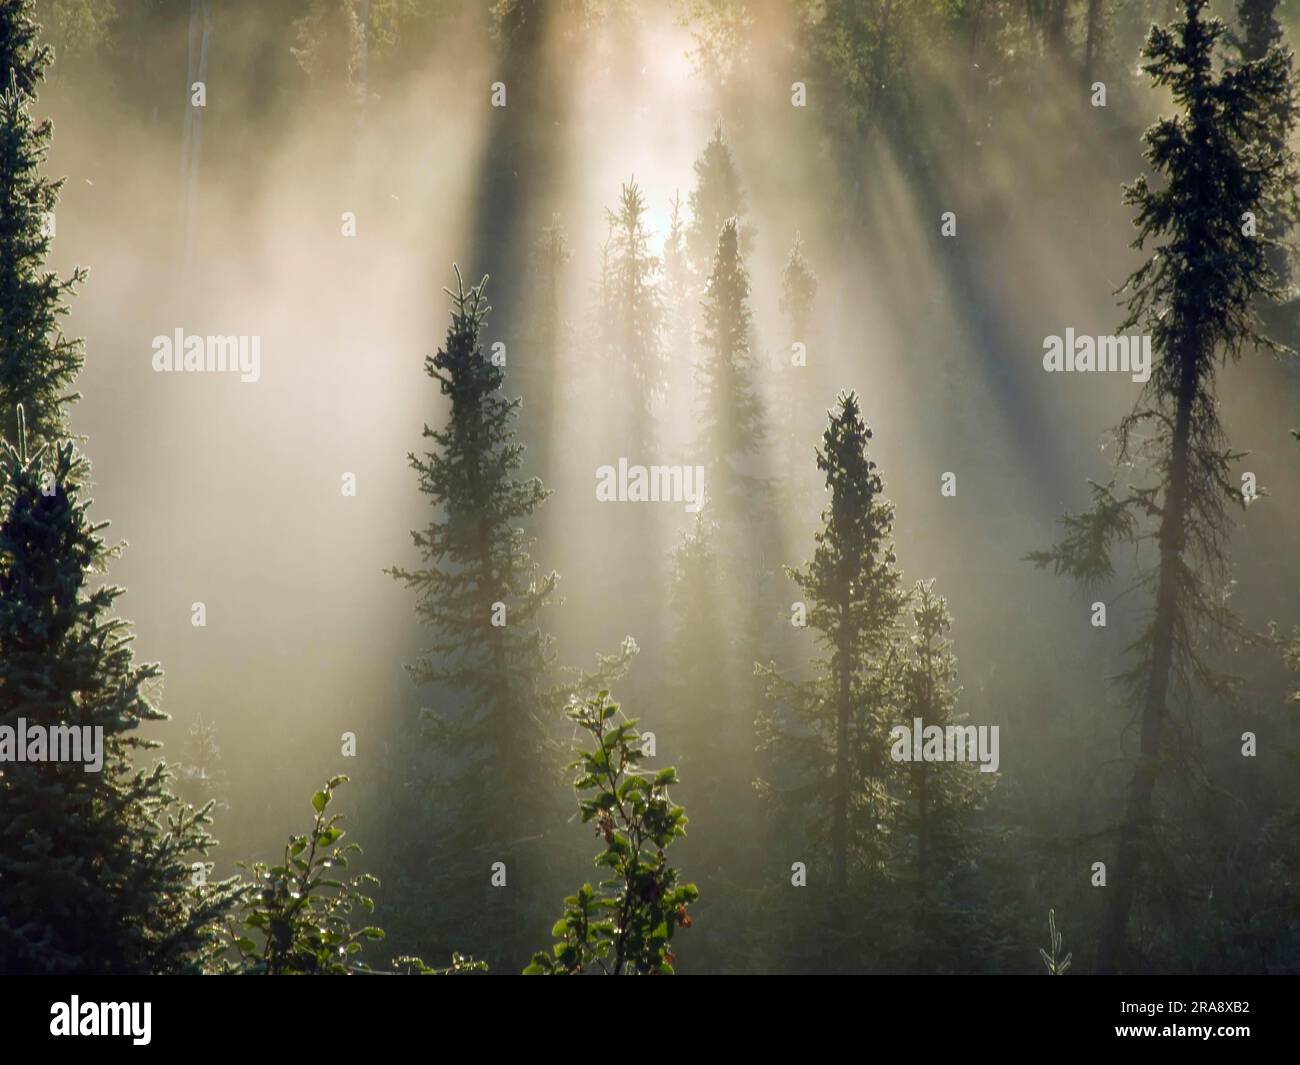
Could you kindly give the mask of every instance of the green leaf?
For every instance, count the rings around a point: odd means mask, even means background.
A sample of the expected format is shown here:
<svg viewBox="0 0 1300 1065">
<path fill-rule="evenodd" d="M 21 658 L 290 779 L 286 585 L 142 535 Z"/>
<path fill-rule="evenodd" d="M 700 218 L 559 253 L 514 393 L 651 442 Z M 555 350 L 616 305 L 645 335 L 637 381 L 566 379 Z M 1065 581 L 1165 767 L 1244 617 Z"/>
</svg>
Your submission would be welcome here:
<svg viewBox="0 0 1300 1065">
<path fill-rule="evenodd" d="M 322 790 L 315 793 L 312 799 L 312 806 L 317 813 L 323 812 L 330 799 L 328 792 Z"/>
</svg>

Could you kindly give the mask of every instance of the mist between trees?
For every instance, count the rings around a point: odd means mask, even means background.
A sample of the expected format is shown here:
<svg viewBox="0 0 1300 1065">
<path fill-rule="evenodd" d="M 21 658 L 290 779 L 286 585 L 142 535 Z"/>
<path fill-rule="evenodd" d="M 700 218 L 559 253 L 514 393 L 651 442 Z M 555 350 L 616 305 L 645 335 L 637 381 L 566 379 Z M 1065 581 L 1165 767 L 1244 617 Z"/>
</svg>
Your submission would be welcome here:
<svg viewBox="0 0 1300 1065">
<path fill-rule="evenodd" d="M 1027 4 L 696 2 L 377 0 L 5 0 L 0 9 L 0 970 L 9 973 L 1294 973 L 1300 620 L 1297 309 L 1290 239 L 1296 222 L 1294 14 L 1275 0 L 1034 0 Z"/>
</svg>

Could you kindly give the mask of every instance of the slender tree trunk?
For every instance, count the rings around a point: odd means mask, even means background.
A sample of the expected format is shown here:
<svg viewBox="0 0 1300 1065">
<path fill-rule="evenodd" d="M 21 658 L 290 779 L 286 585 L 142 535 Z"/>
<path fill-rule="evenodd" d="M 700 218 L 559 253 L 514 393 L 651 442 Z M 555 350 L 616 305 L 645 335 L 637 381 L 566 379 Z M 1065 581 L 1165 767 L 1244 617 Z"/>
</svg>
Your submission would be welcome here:
<svg viewBox="0 0 1300 1065">
<path fill-rule="evenodd" d="M 840 603 L 840 639 L 837 701 L 838 705 L 838 717 L 836 735 L 836 762 L 833 795 L 832 847 L 834 862 L 833 884 L 837 891 L 843 891 L 847 882 L 848 820 L 848 805 L 850 789 L 850 731 L 852 707 L 849 651 L 852 643 L 848 637 L 848 604 Z"/>
<path fill-rule="evenodd" d="M 928 764 L 922 762 L 913 762 L 920 770 L 918 785 L 918 868 L 920 887 L 919 895 L 924 895 L 928 888 L 930 867 L 931 839 L 929 780 Z M 936 724 L 940 724 L 933 716 L 934 701 L 932 664 L 928 652 L 924 661 L 926 671 L 926 694 L 922 718 Z"/>
<path fill-rule="evenodd" d="M 1043 31 L 1045 49 L 1052 55 L 1059 55 L 1065 48 L 1066 9 L 1068 0 L 1048 0 Z"/>
<path fill-rule="evenodd" d="M 1101 45 L 1103 0 L 1088 0 L 1085 49 L 1084 82 L 1091 87 L 1095 73 Z"/>
<path fill-rule="evenodd" d="M 1142 714 L 1139 756 L 1129 790 L 1126 811 L 1120 834 L 1116 861 L 1109 883 L 1109 894 L 1094 971 L 1100 974 L 1116 974 L 1122 964 L 1128 923 L 1147 840 L 1170 684 L 1174 669 L 1174 636 L 1181 608 L 1177 587 L 1179 566 L 1186 541 L 1186 521 L 1190 455 L 1190 423 L 1202 353 L 1194 347 L 1199 343 L 1192 333 L 1180 371 L 1168 488 L 1159 534 L 1160 560 L 1150 666 Z"/>
<path fill-rule="evenodd" d="M 498 855 L 491 856 L 491 861 L 505 861 L 507 865 L 506 895 L 497 947 L 503 959 L 512 967 L 522 959 L 517 887 L 522 878 L 519 855 L 512 842 L 520 836 L 527 767 L 521 756 L 525 723 L 513 702 L 504 627 L 490 627 L 488 634 L 496 704 L 493 732 L 496 745 L 495 762 L 486 770 L 496 778 L 491 829 L 497 836 L 492 842 L 498 849 Z M 483 594 L 480 609 L 490 619 L 496 601 L 505 602 L 504 567 L 494 564 L 491 550 L 493 529 L 490 523 L 484 522 L 479 525 L 479 588 Z M 482 505 L 477 475 L 472 480 L 472 495 Z"/>
<path fill-rule="evenodd" d="M 190 42 L 191 49 L 190 66 L 194 66 L 195 3 L 201 4 L 202 32 L 198 50 L 197 69 L 187 88 L 187 126 L 185 174 L 186 178 L 186 199 L 184 261 L 188 265 L 192 258 L 197 222 L 198 185 L 202 154 L 202 124 L 204 108 L 197 108 L 191 103 L 194 81 L 203 82 L 206 102 L 207 63 L 213 26 L 210 0 L 192 0 L 191 13 Z"/>
</svg>

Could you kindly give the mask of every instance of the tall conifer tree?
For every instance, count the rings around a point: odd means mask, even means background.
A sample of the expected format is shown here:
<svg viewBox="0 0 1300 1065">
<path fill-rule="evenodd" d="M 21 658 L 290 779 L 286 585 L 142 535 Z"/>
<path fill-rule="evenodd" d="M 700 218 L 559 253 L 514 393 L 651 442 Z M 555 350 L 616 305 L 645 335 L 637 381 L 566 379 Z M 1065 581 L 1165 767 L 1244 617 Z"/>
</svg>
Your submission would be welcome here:
<svg viewBox="0 0 1300 1065">
<path fill-rule="evenodd" d="M 219 923 L 236 895 L 229 882 L 202 887 L 191 882 L 212 841 L 205 830 L 211 804 L 196 812 L 168 792 L 169 774 L 161 762 L 147 768 L 134 764 L 135 756 L 159 746 L 137 734 L 143 723 L 167 718 L 146 695 L 161 673 L 156 665 L 135 665 L 127 623 L 112 614 L 122 589 L 94 582 L 111 553 L 99 535 L 106 523 L 92 524 L 82 492 L 87 465 L 70 442 L 29 454 L 19 410 L 16 446 L 5 444 L 0 489 L 0 745 L 7 745 L 0 774 L 0 973 L 149 974 L 199 971 L 215 958 Z M 61 760 L 54 761 L 54 737 L 61 736 Z M 33 736 L 45 736 L 39 757 Z M 26 758 L 17 750 L 26 735 Z"/>
<path fill-rule="evenodd" d="M 761 410 L 752 382 L 752 316 L 749 303 L 750 280 L 741 255 L 737 224 L 734 218 L 722 225 L 703 303 L 702 353 L 697 367 L 698 421 L 698 447 L 706 470 L 709 497 L 718 506 L 718 518 L 727 533 L 734 536 L 733 521 L 750 507 L 757 482 L 745 468 L 758 454 L 764 438 Z"/>
<path fill-rule="evenodd" d="M 968 871 L 980 838 L 971 816 L 983 805 L 995 779 L 972 760 L 929 762 L 916 759 L 901 765 L 898 786 L 907 799 L 899 824 L 907 842 L 912 917 L 906 949 L 914 967 L 926 971 L 954 971 L 981 959 L 971 945 L 984 936 L 968 927 L 972 906 L 979 891 L 970 891 Z M 898 723 L 912 729 L 917 719 L 925 727 L 963 727 L 958 709 L 957 664 L 949 634 L 952 622 L 945 599 L 935 592 L 932 580 L 916 582 L 910 599 L 911 629 L 907 642 L 908 653 L 903 668 L 903 696 Z M 923 738 L 913 733 L 914 753 Z M 994 900 L 979 899 L 985 906 Z"/>
<path fill-rule="evenodd" d="M 687 248 L 701 273 L 706 272 L 714 255 L 722 228 L 729 219 L 737 219 L 737 227 L 742 251 L 748 251 L 752 236 L 750 229 L 739 222 L 746 212 L 746 199 L 738 170 L 719 120 L 706 147 L 694 165 L 696 184 L 689 196 L 691 222 L 687 234 Z"/>
<path fill-rule="evenodd" d="M 810 510 L 815 518 L 807 458 L 807 440 L 816 427 L 812 425 L 811 368 L 806 362 L 813 330 L 813 307 L 819 281 L 805 255 L 802 238 L 796 234 L 782 272 L 782 294 L 779 305 L 787 323 L 787 344 L 779 353 L 774 383 L 773 417 L 777 425 L 781 459 L 778 468 L 784 482 L 783 489 L 798 518 Z M 802 365 L 795 364 L 796 345 L 802 345 L 803 356 Z"/>
<path fill-rule="evenodd" d="M 1267 255 L 1274 241 L 1242 224 L 1247 215 L 1259 215 L 1269 201 L 1294 203 L 1295 170 L 1292 152 L 1276 138 L 1275 102 L 1291 94 L 1289 55 L 1276 48 L 1257 61 L 1216 73 L 1216 43 L 1225 31 L 1222 21 L 1203 17 L 1206 0 L 1184 0 L 1184 17 L 1167 27 L 1153 26 L 1143 51 L 1144 69 L 1155 85 L 1170 90 L 1177 110 L 1146 130 L 1146 158 L 1161 180 L 1157 186 L 1142 176 L 1124 190 L 1126 202 L 1137 208 L 1135 248 L 1153 247 L 1150 257 L 1128 280 L 1128 317 L 1119 330 L 1149 332 L 1155 358 L 1151 375 L 1134 409 L 1117 429 L 1117 468 L 1128 481 L 1132 465 L 1147 470 L 1146 480 L 1124 491 L 1115 479 L 1092 487 L 1093 507 L 1063 520 L 1066 535 L 1055 548 L 1029 556 L 1039 564 L 1090 583 L 1112 574 L 1111 551 L 1118 544 L 1140 544 L 1154 549 L 1154 559 L 1140 570 L 1139 586 L 1150 593 L 1153 608 L 1135 645 L 1135 660 L 1126 677 L 1139 708 L 1139 746 L 1126 796 L 1114 860 L 1109 864 L 1106 912 L 1095 967 L 1101 973 L 1128 967 L 1128 925 L 1138 894 L 1143 867 L 1158 842 L 1157 785 L 1189 724 L 1180 708 L 1194 705 L 1195 689 L 1221 695 L 1233 680 L 1216 671 L 1208 653 L 1227 637 L 1249 638 L 1227 602 L 1229 508 L 1247 503 L 1231 471 L 1240 454 L 1231 449 L 1219 418 L 1216 383 L 1218 368 L 1251 347 L 1277 348 L 1258 326 L 1257 303 L 1282 295 Z"/>
<path fill-rule="evenodd" d="M 49 121 L 34 122 L 29 104 L 51 58 L 49 49 L 37 43 L 31 0 L 15 0 L 0 5 L 0 436 L 16 443 L 16 407 L 22 403 L 26 417 L 28 438 L 33 444 L 51 443 L 66 431 L 65 407 L 74 400 L 73 383 L 83 363 L 80 343 L 64 337 L 57 326 L 66 309 L 65 300 L 86 277 L 80 268 L 63 280 L 45 268 L 50 246 L 50 227 L 62 182 L 45 178 L 41 172 L 53 132 Z"/>
<path fill-rule="evenodd" d="M 137 765 L 139 756 L 159 745 L 137 734 L 142 723 L 167 717 L 149 700 L 159 667 L 134 664 L 127 624 L 112 614 L 121 589 L 98 583 L 113 553 L 99 536 L 106 523 L 91 523 L 82 493 L 90 467 L 66 436 L 66 411 L 82 361 L 81 341 L 64 337 L 57 326 L 82 270 L 63 280 L 44 268 L 60 184 L 41 175 L 53 128 L 30 117 L 30 101 L 51 57 L 37 41 L 29 0 L 0 3 L 0 350 L 0 624 L 0 745 L 7 745 L 0 774 L 0 971 L 83 973 L 194 972 L 206 967 L 215 950 L 216 924 L 237 895 L 230 882 L 202 887 L 194 865 L 206 856 L 210 805 L 196 811 L 171 795 L 167 767 Z M 32 735 L 46 739 L 39 755 Z M 19 758 L 24 733 L 27 759 Z"/>
<path fill-rule="evenodd" d="M 649 234 L 645 222 L 646 203 L 639 187 L 634 180 L 622 186 L 617 209 L 607 211 L 609 237 L 603 329 L 605 349 L 621 371 L 624 395 L 629 406 L 621 447 L 623 455 L 650 456 L 656 441 L 655 404 L 664 392 L 666 368 L 663 347 L 664 307 L 657 283 L 661 263 L 649 250 Z"/>
<path fill-rule="evenodd" d="M 826 654 L 816 664 L 818 675 L 807 683 L 787 679 L 770 667 L 762 670 L 769 681 L 775 709 L 764 716 L 765 741 L 779 758 L 790 759 L 802 768 L 803 782 L 791 796 L 812 807 L 814 823 L 824 827 L 818 842 L 830 864 L 830 881 L 838 894 L 849 886 L 851 873 L 879 873 L 886 858 L 895 803 L 887 791 L 889 729 L 900 701 L 901 668 L 897 652 L 901 611 L 908 598 L 896 566 L 892 540 L 893 507 L 883 496 L 884 484 L 866 450 L 872 434 L 862 418 L 856 394 L 841 392 L 817 454 L 817 467 L 824 472 L 830 498 L 811 563 L 789 573 L 801 591 L 808 626 L 814 630 Z"/>
<path fill-rule="evenodd" d="M 507 880 L 525 859 L 524 840 L 538 831 L 535 789 L 549 786 L 544 760 L 539 756 L 549 732 L 543 719 L 541 682 L 552 661 L 551 641 L 538 626 L 539 613 L 550 602 L 558 577 L 540 575 L 531 555 L 532 541 L 520 526 L 549 494 L 538 479 L 518 480 L 523 446 L 515 440 L 513 424 L 520 401 L 502 395 L 503 371 L 483 352 L 481 335 L 489 310 L 485 296 L 486 278 L 467 290 L 457 269 L 457 289 L 452 293 L 452 322 L 444 346 L 425 360 L 425 369 L 451 404 L 443 427 L 423 429 L 433 449 L 408 458 L 435 513 L 426 527 L 411 534 L 425 564 L 419 568 L 392 567 L 390 574 L 417 593 L 417 615 L 433 637 L 427 652 L 410 669 L 417 683 L 437 686 L 441 701 L 424 715 L 427 733 L 447 765 L 434 795 L 444 817 L 447 858 L 461 879 L 462 897 L 477 890 L 491 861 L 506 862 Z M 496 941 L 483 946 L 510 959 L 523 932 L 512 892 L 493 926 Z M 454 920 L 461 913 L 448 898 L 447 916 Z"/>
</svg>

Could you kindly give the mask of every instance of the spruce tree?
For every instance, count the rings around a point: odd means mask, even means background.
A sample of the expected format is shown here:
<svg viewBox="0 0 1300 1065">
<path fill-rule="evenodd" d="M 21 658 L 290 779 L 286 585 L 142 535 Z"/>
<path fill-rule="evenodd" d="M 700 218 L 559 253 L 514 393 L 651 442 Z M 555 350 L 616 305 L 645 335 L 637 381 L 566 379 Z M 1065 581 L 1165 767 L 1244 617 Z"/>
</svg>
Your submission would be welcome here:
<svg viewBox="0 0 1300 1065">
<path fill-rule="evenodd" d="M 774 382 L 773 417 L 778 427 L 781 450 L 780 472 L 786 497 L 798 517 L 802 518 L 812 507 L 811 479 L 807 476 L 806 441 L 815 428 L 811 423 L 812 407 L 810 377 L 812 370 L 805 361 L 813 330 L 813 307 L 818 285 L 817 277 L 805 256 L 802 238 L 796 234 L 782 272 L 782 292 L 780 308 L 787 324 L 787 345 L 779 354 Z M 796 345 L 802 345 L 805 354 L 804 365 L 795 365 Z"/>
<path fill-rule="evenodd" d="M 971 930 L 968 916 L 976 904 L 986 911 L 990 901 L 979 897 L 988 884 L 972 885 L 967 871 L 980 846 L 971 816 L 984 805 L 995 778 L 973 761 L 933 763 L 915 760 L 897 766 L 902 772 L 898 784 L 906 800 L 899 827 L 909 844 L 907 864 L 911 882 L 911 933 L 906 948 L 914 968 L 924 971 L 953 971 L 985 959 L 986 950 L 972 949 L 986 929 Z M 949 634 L 952 624 L 946 601 L 935 592 L 932 580 L 916 582 L 910 599 L 911 627 L 907 642 L 908 652 L 903 671 L 903 696 L 898 723 L 911 729 L 918 718 L 926 726 L 961 726 L 958 710 L 957 664 Z"/>
<path fill-rule="evenodd" d="M 850 873 L 879 874 L 887 858 L 896 803 L 888 791 L 888 733 L 900 701 L 901 673 L 898 652 L 900 613 L 908 598 L 896 566 L 892 540 L 893 506 L 883 497 L 884 483 L 866 451 L 872 434 L 862 418 L 856 393 L 840 393 L 817 454 L 817 467 L 825 473 L 830 503 L 823 516 L 812 561 L 801 569 L 787 571 L 800 590 L 808 624 L 826 653 L 815 664 L 817 675 L 809 681 L 790 680 L 771 667 L 762 668 L 774 706 L 764 717 L 764 741 L 778 759 L 799 766 L 803 782 L 786 793 L 809 808 L 810 822 L 823 827 L 817 845 L 829 860 L 831 885 L 841 897 L 850 884 Z M 772 800 L 782 797 L 769 786 L 763 789 Z"/>
<path fill-rule="evenodd" d="M 713 257 L 723 225 L 731 219 L 742 219 L 746 210 L 746 199 L 740 177 L 729 146 L 724 138 L 722 124 L 719 120 L 703 152 L 694 164 L 696 186 L 689 196 L 691 222 L 687 234 L 687 246 L 691 257 L 701 271 L 706 270 Z M 737 226 L 742 251 L 748 251 L 753 231 L 738 222 Z"/>
<path fill-rule="evenodd" d="M 65 280 L 44 268 L 50 247 L 50 227 L 62 183 L 41 176 L 53 131 L 49 121 L 34 122 L 30 113 L 31 99 L 51 58 L 49 49 L 36 43 L 31 0 L 15 0 L 0 5 L 0 226 L 0 436 L 12 443 L 16 440 L 15 410 L 20 403 L 26 413 L 28 439 L 34 444 L 51 443 L 66 431 L 65 408 L 76 398 L 72 386 L 84 358 L 78 340 L 64 338 L 57 325 L 66 311 L 66 299 L 86 277 L 79 268 Z"/>
<path fill-rule="evenodd" d="M 606 352 L 621 371 L 622 387 L 619 392 L 628 399 L 629 408 L 620 446 L 623 455 L 649 456 L 656 442 L 655 403 L 663 395 L 666 371 L 663 341 L 664 310 L 657 282 L 660 271 L 660 260 L 649 252 L 649 235 L 645 223 L 645 201 L 635 179 L 622 186 L 617 209 L 607 211 L 609 258 L 604 282 L 608 287 L 604 302 L 603 338 Z"/>
<path fill-rule="evenodd" d="M 709 498 L 718 506 L 718 519 L 729 534 L 734 535 L 734 523 L 750 506 L 759 481 L 744 469 L 757 457 L 764 439 L 761 410 L 752 382 L 752 317 L 749 303 L 750 280 L 742 259 L 736 220 L 731 218 L 722 225 L 703 303 L 702 355 L 697 365 L 698 449 L 706 471 Z"/>
<path fill-rule="evenodd" d="M 701 804 L 707 802 L 705 781 L 718 770 L 728 752 L 735 753 L 736 740 L 717 711 L 729 704 L 726 672 L 719 668 L 733 656 L 720 607 L 724 595 L 716 547 L 717 526 L 702 511 L 682 537 L 672 557 L 673 575 L 671 598 L 675 629 L 668 648 L 668 679 L 669 705 L 680 720 L 680 765 L 699 771 L 700 783 L 696 785 Z"/>
<path fill-rule="evenodd" d="M 1278 0 L 1237 0 L 1237 27 L 1225 35 L 1237 51 L 1240 63 L 1262 61 L 1275 49 L 1284 54 L 1287 73 L 1287 90 L 1274 97 L 1270 106 L 1272 128 L 1268 136 L 1268 149 L 1273 152 L 1284 151 L 1295 122 L 1297 107 L 1296 91 L 1292 74 L 1292 53 L 1285 46 L 1283 31 L 1277 19 Z M 1291 229 L 1296 224 L 1295 201 L 1290 187 L 1280 187 L 1281 194 L 1261 198 L 1264 214 L 1257 223 L 1269 239 L 1277 243 L 1268 250 L 1268 263 L 1281 282 L 1290 282 L 1288 250 L 1284 243 Z"/>
<path fill-rule="evenodd" d="M 1283 30 L 1277 18 L 1279 0 L 1237 0 L 1236 9 L 1238 28 L 1231 33 L 1231 41 L 1237 46 L 1244 61 L 1251 62 L 1263 59 L 1272 49 L 1283 45 Z"/>
<path fill-rule="evenodd" d="M 796 234 L 782 271 L 782 293 L 780 308 L 787 318 L 790 337 L 794 340 L 803 340 L 809 335 L 812 325 L 812 309 L 818 286 L 818 280 L 804 254 L 804 243 L 800 234 Z"/>
<path fill-rule="evenodd" d="M 1161 180 L 1157 186 L 1142 176 L 1125 189 L 1125 201 L 1137 208 L 1135 248 L 1152 252 L 1126 283 L 1128 316 L 1119 330 L 1150 333 L 1155 365 L 1134 409 L 1118 426 L 1116 477 L 1092 487 L 1092 508 L 1063 519 L 1066 534 L 1058 546 L 1029 556 L 1038 564 L 1087 582 L 1102 581 L 1112 575 L 1111 551 L 1120 544 L 1154 548 L 1154 560 L 1142 562 L 1137 585 L 1151 596 L 1151 611 L 1134 646 L 1134 661 L 1126 677 L 1139 710 L 1139 746 L 1124 804 L 1114 860 L 1108 864 L 1107 903 L 1095 968 L 1104 973 L 1128 967 L 1127 935 L 1144 865 L 1159 840 L 1158 781 L 1166 768 L 1192 772 L 1177 759 L 1196 690 L 1221 695 L 1232 681 L 1216 670 L 1208 655 L 1228 638 L 1249 638 L 1227 602 L 1229 508 L 1247 503 L 1231 472 L 1236 459 L 1219 418 L 1216 390 L 1217 369 L 1249 349 L 1278 347 L 1260 331 L 1257 304 L 1281 294 L 1267 254 L 1274 241 L 1242 224 L 1273 198 L 1294 200 L 1295 166 L 1290 150 L 1276 141 L 1275 101 L 1291 94 L 1288 54 L 1274 48 L 1262 59 L 1216 73 L 1216 43 L 1225 31 L 1222 21 L 1203 17 L 1205 0 L 1184 0 L 1184 17 L 1168 27 L 1153 26 L 1143 51 L 1143 69 L 1157 86 L 1170 90 L 1177 109 L 1145 132 L 1146 158 Z M 1124 490 L 1116 482 L 1135 468 L 1146 477 Z"/>
<path fill-rule="evenodd" d="M 26 96 L 34 96 L 38 86 L 53 58 L 52 49 L 36 41 L 40 28 L 33 19 L 35 0 L 7 0 L 0 8 L 0 59 L 4 85 L 8 85 L 12 77 L 18 90 Z"/>
<path fill-rule="evenodd" d="M 550 470 L 558 456 L 555 437 L 557 428 L 555 413 L 567 406 L 566 391 L 577 391 L 561 370 L 561 353 L 569 339 L 563 304 L 566 268 L 572 254 L 564 224 L 559 214 L 554 214 L 533 242 L 530 266 L 536 281 L 530 292 L 527 335 L 530 342 L 522 357 L 511 364 L 506 380 L 524 399 L 518 421 L 519 438 L 527 443 L 533 470 Z"/>
<path fill-rule="evenodd" d="M 551 641 L 538 626 L 539 613 L 551 602 L 557 575 L 541 576 L 530 554 L 533 542 L 518 524 L 531 516 L 548 494 L 539 479 L 517 479 L 523 448 L 515 439 L 513 424 L 520 401 L 502 395 L 503 371 L 484 354 L 481 337 L 489 309 L 485 297 L 486 278 L 467 290 L 457 269 L 451 324 L 444 346 L 425 360 L 425 369 L 451 404 L 443 427 L 423 429 L 433 449 L 408 459 L 434 512 L 427 526 L 411 535 L 425 562 L 420 568 L 393 567 L 387 572 L 417 593 L 417 615 L 432 637 L 427 652 L 409 669 L 418 684 L 437 686 L 441 702 L 423 715 L 427 734 L 445 764 L 432 794 L 444 819 L 445 869 L 453 870 L 461 902 L 481 887 L 490 862 L 501 861 L 520 880 L 527 839 L 538 831 L 535 791 L 549 783 L 541 751 L 548 738 L 541 681 L 552 661 Z M 512 903 L 499 913 L 491 950 L 508 958 L 517 946 L 519 916 Z M 456 920 L 455 893 L 447 897 L 446 917 Z"/>
<path fill-rule="evenodd" d="M 773 610 L 770 588 L 781 553 L 775 542 L 780 532 L 767 479 L 762 476 L 764 429 L 761 406 L 754 389 L 749 277 L 742 260 L 738 227 L 734 218 L 723 224 L 703 303 L 699 360 L 696 367 L 697 403 L 696 461 L 704 466 L 709 518 L 718 525 L 715 546 L 722 586 L 729 591 L 720 600 L 729 654 L 716 665 L 730 696 L 728 704 L 720 707 L 711 726 L 735 738 L 735 747 L 727 763 L 724 785 L 731 783 L 730 815 L 737 822 L 732 838 L 753 838 L 759 830 L 760 809 L 751 791 L 740 789 L 733 774 L 751 782 L 758 773 L 754 707 L 761 701 L 764 687 L 753 671 L 752 662 L 773 656 L 769 629 L 780 622 L 780 612 Z M 731 882 L 742 883 L 751 876 L 738 862 L 739 854 L 733 851 L 727 860 Z"/>
<path fill-rule="evenodd" d="M 236 895 L 229 882 L 204 886 L 192 863 L 202 862 L 212 841 L 205 830 L 211 803 L 196 811 L 171 795 L 165 765 L 137 766 L 138 756 L 160 745 L 139 735 L 142 724 L 167 718 L 148 698 L 161 673 L 156 665 L 134 663 L 127 623 L 113 615 L 121 589 L 95 582 L 113 553 L 99 536 L 107 523 L 92 523 L 82 496 L 87 465 L 68 442 L 29 453 L 19 409 L 15 445 L 4 445 L 0 494 L 0 749 L 5 748 L 0 783 L 0 973 L 129 974 L 199 972 L 215 955 L 219 922 Z M 53 734 L 81 737 L 80 762 L 76 746 L 61 751 L 62 760 L 36 760 L 34 746 L 18 761 L 18 735 L 46 729 L 45 759 L 53 758 Z M 102 765 L 87 760 L 97 744 Z"/>
<path fill-rule="evenodd" d="M 697 959 L 711 971 L 725 971 L 743 963 L 744 927 L 749 913 L 744 901 L 747 888 L 753 883 L 750 867 L 757 820 L 752 785 L 755 773 L 751 679 L 747 679 L 741 662 L 752 662 L 753 650 L 735 639 L 736 619 L 728 607 L 728 585 L 718 547 L 718 529 L 705 508 L 681 537 L 672 557 L 671 617 L 673 622 L 667 649 L 662 718 L 658 734 L 659 753 L 680 767 L 684 776 L 682 799 L 711 814 L 697 823 L 681 847 L 704 891 L 709 919 L 703 922 L 696 944 Z"/>
</svg>

